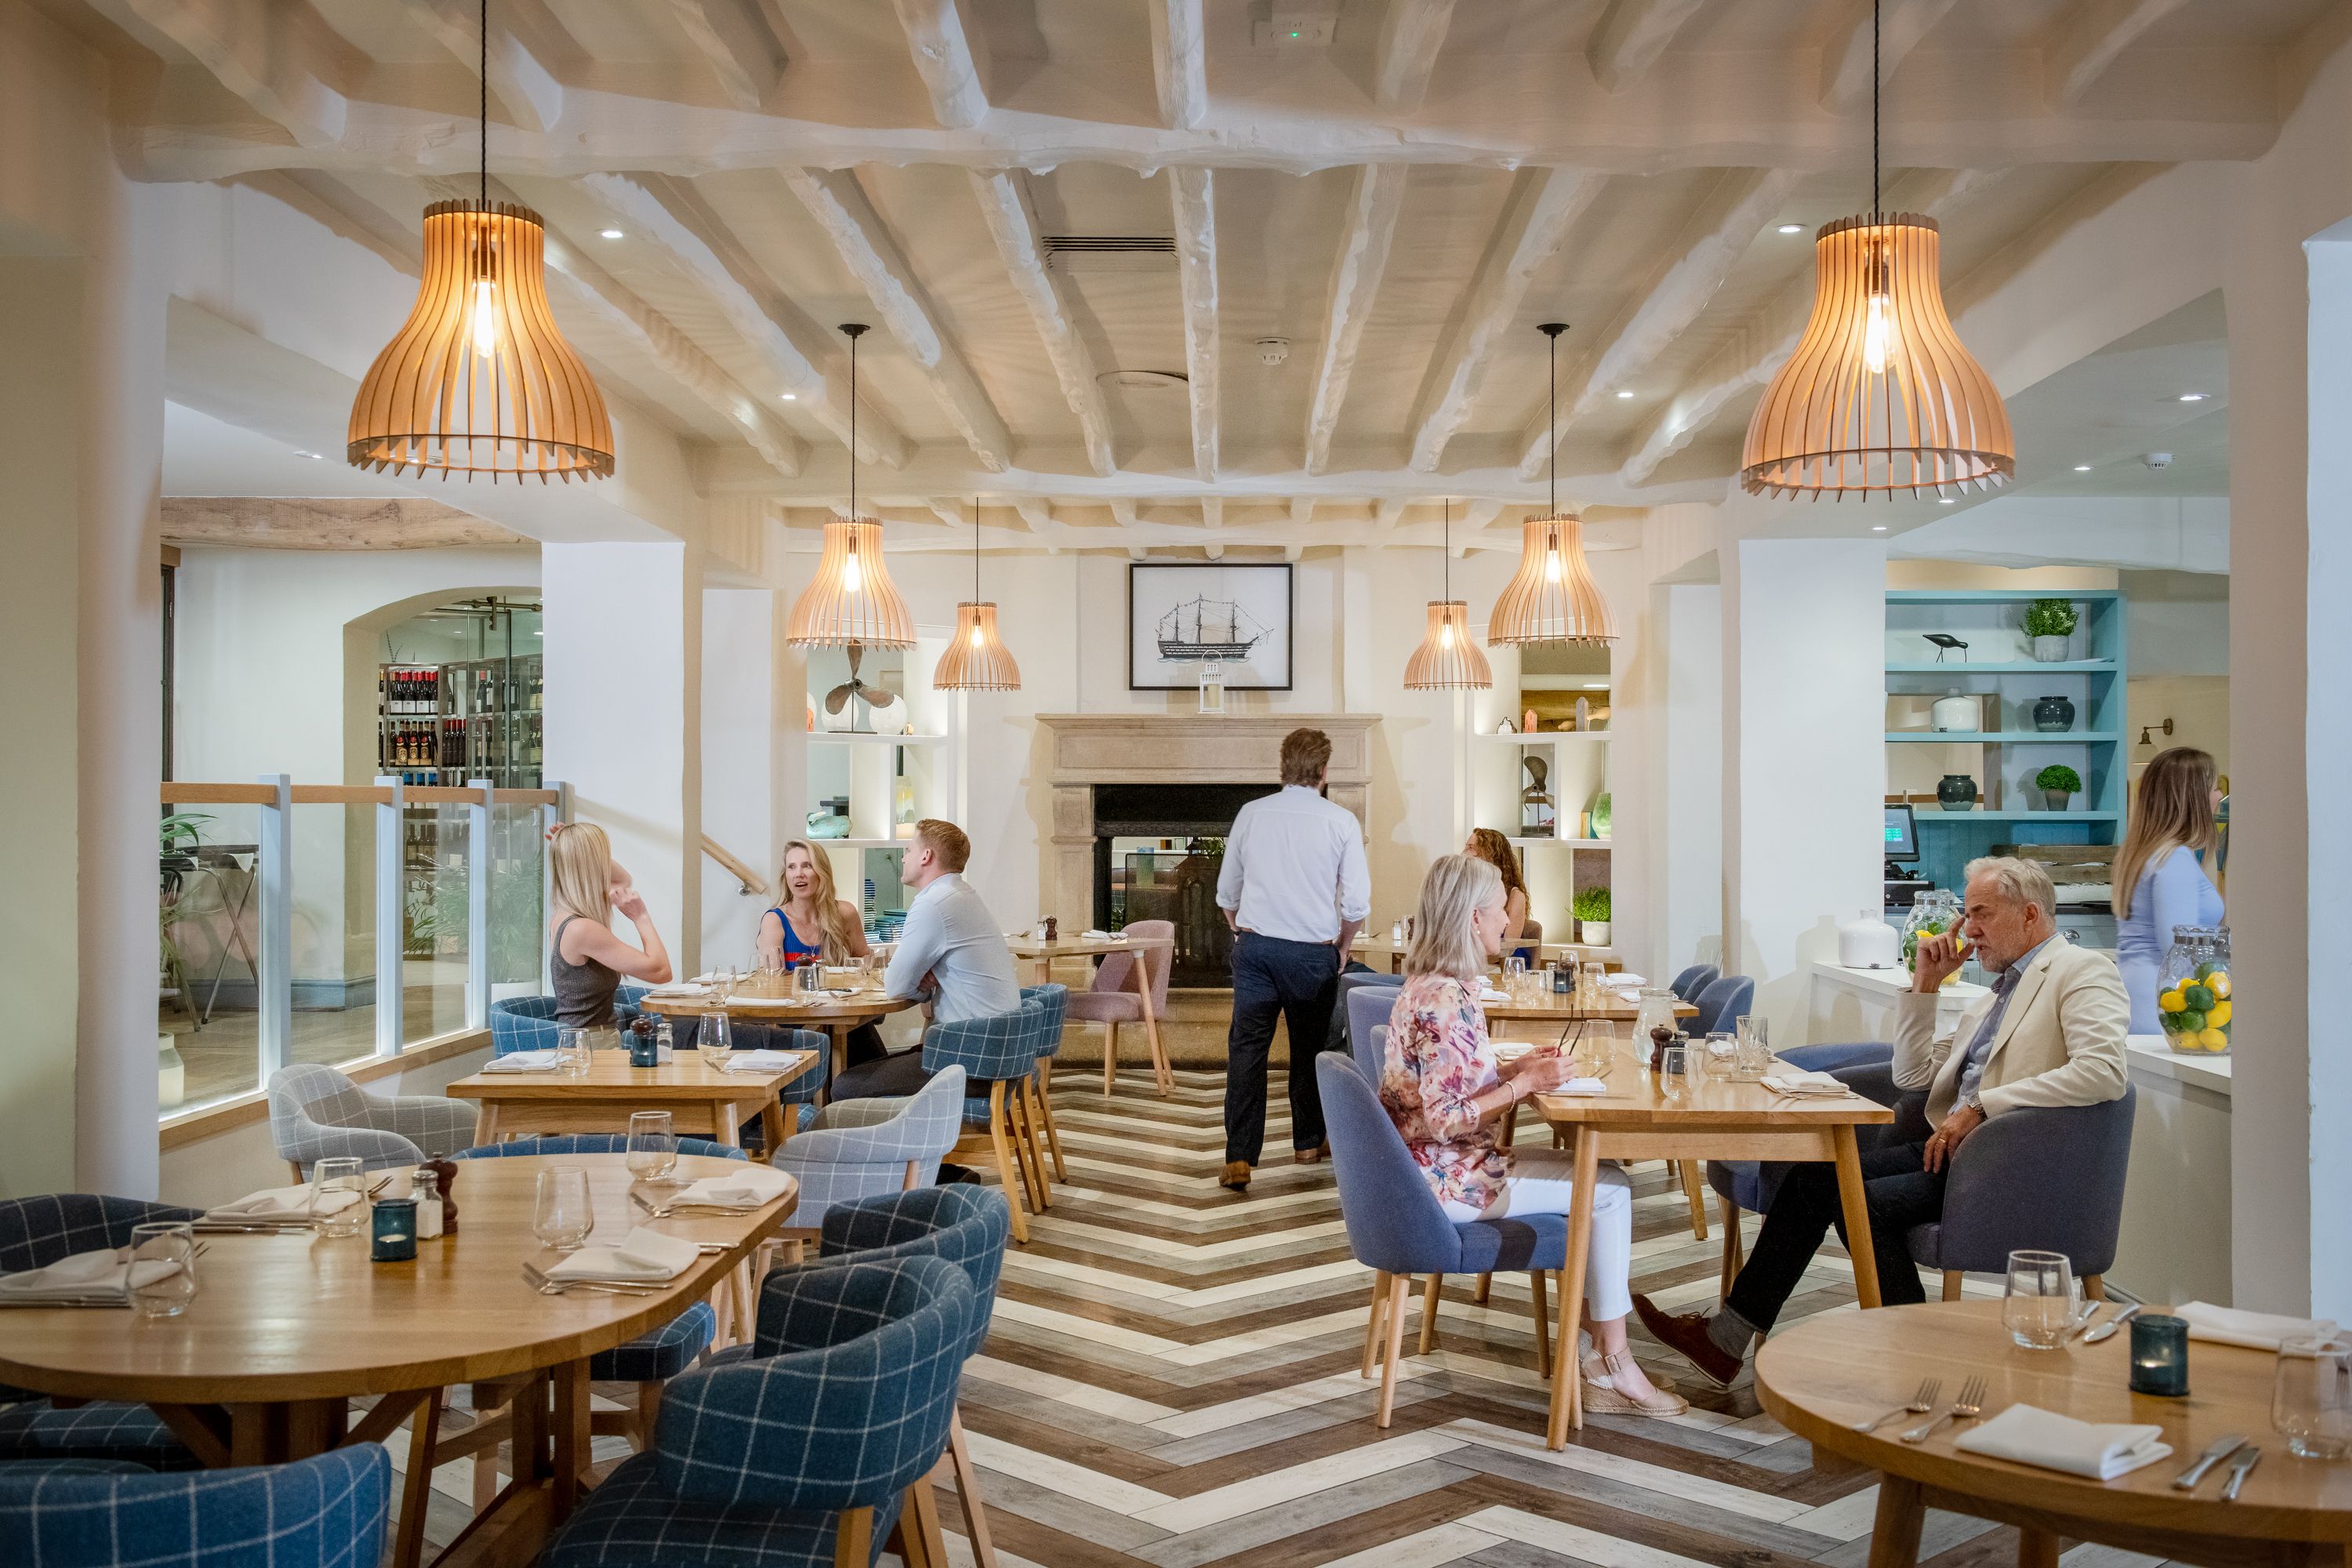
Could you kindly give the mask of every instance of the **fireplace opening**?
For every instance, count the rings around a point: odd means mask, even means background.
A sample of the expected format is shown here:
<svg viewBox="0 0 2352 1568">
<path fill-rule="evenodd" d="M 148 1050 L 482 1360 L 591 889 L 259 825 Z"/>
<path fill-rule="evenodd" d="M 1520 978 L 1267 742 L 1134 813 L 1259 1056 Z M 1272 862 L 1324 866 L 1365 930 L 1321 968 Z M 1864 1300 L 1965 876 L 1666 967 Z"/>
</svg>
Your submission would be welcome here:
<svg viewBox="0 0 2352 1568">
<path fill-rule="evenodd" d="M 1169 921 L 1176 928 L 1171 985 L 1186 988 L 1229 987 L 1232 934 L 1213 899 L 1226 837 L 1242 805 L 1278 791 L 1272 784 L 1185 784 L 1094 785 L 1095 850 L 1094 915 L 1097 925 L 1114 930 L 1136 921 Z"/>
</svg>

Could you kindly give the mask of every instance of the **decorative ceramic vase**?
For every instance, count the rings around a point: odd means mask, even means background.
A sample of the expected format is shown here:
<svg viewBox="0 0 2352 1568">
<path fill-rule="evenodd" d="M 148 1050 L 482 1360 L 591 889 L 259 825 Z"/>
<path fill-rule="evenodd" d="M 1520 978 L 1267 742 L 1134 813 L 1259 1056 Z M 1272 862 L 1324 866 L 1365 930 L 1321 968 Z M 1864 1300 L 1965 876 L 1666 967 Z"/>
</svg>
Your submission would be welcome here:
<svg viewBox="0 0 2352 1568">
<path fill-rule="evenodd" d="M 1522 718 L 1522 732 L 1533 734 L 1538 731 L 1538 721 L 1536 711 L 1531 707 L 1525 710 Z"/>
<path fill-rule="evenodd" d="M 1608 947 L 1611 941 L 1611 921 L 1582 921 L 1579 922 L 1582 944 L 1597 947 Z"/>
<path fill-rule="evenodd" d="M 1962 773 L 1945 774 L 1937 786 L 1937 799 L 1942 810 L 1948 812 L 1962 812 L 1974 809 L 1978 795 L 1977 786 L 1971 776 Z"/>
<path fill-rule="evenodd" d="M 2071 637 L 2063 636 L 2038 636 L 2032 638 L 2032 649 L 2033 659 L 2039 662 L 2054 663 L 2067 660 L 2070 651 Z"/>
<path fill-rule="evenodd" d="M 1591 811 L 1591 829 L 1592 837 L 1604 840 L 1612 838 L 1612 799 L 1609 792 L 1602 792 L 1596 796 Z"/>
<path fill-rule="evenodd" d="M 2074 792 L 2045 789 L 2043 793 L 2046 809 L 2053 812 L 2069 811 Z"/>
<path fill-rule="evenodd" d="M 1931 710 L 1931 727 L 1937 732 L 1974 732 L 1981 728 L 1981 715 L 1977 700 L 1954 689 L 1933 703 Z"/>
<path fill-rule="evenodd" d="M 2075 708 L 2072 700 L 2061 694 L 2038 698 L 2031 712 L 2035 731 L 2047 733 L 2063 732 L 2071 730 L 2075 717 Z"/>
</svg>

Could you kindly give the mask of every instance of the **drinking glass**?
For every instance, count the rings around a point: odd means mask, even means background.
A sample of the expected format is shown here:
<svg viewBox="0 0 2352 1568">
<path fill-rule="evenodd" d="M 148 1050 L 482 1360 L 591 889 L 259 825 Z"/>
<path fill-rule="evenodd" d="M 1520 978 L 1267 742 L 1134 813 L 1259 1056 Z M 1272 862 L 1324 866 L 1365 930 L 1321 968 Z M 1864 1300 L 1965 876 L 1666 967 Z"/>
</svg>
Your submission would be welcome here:
<svg viewBox="0 0 2352 1568">
<path fill-rule="evenodd" d="M 2080 1287 L 2066 1255 L 2052 1252 L 2020 1250 L 2009 1254 L 2003 1317 L 2014 1342 L 2022 1349 L 2057 1349 L 2082 1317 Z"/>
<path fill-rule="evenodd" d="M 1730 1030 L 1716 1030 L 1709 1033 L 1706 1039 L 1704 1051 L 1709 1074 L 1727 1078 L 1737 1069 L 1738 1042 L 1736 1034 Z"/>
<path fill-rule="evenodd" d="M 677 1163 L 677 1142 L 670 1111 L 641 1110 L 630 1115 L 625 1157 L 627 1167 L 640 1181 L 656 1182 L 668 1176 Z"/>
<path fill-rule="evenodd" d="M 320 1235 L 332 1237 L 346 1237 L 360 1235 L 368 1223 L 366 1192 L 368 1184 L 362 1158 L 355 1156 L 333 1156 L 320 1159 L 313 1167 L 311 1201 L 313 1227 Z M 332 1194 L 349 1192 L 359 1199 L 330 1213 L 320 1207 L 320 1202 Z"/>
<path fill-rule="evenodd" d="M 821 963 L 814 959 L 799 965 L 795 972 L 795 984 L 798 993 L 804 996 L 814 996 L 822 989 L 823 980 Z"/>
<path fill-rule="evenodd" d="M 1762 1015 L 1751 1014 L 1737 1020 L 1734 1078 L 1741 1081 L 1759 1081 L 1770 1069 L 1774 1058 L 1769 1040 L 1769 1022 Z"/>
<path fill-rule="evenodd" d="M 587 1032 L 584 1028 L 559 1027 L 556 1032 L 557 1069 L 572 1076 L 583 1076 L 587 1071 L 589 1048 Z"/>
<path fill-rule="evenodd" d="M 1528 965 L 1525 958 L 1515 953 L 1503 958 L 1503 968 L 1507 992 L 1516 1001 L 1524 999 Z"/>
<path fill-rule="evenodd" d="M 1690 1047 L 1680 1045 L 1668 1045 L 1662 1051 L 1658 1083 L 1662 1097 L 1671 1102 L 1680 1102 L 1688 1097 L 1688 1065 Z"/>
<path fill-rule="evenodd" d="M 698 1050 L 704 1063 L 715 1070 L 724 1070 L 727 1058 L 733 1047 L 730 1014 L 722 1011 L 703 1015 L 699 1019 L 697 1036 Z"/>
<path fill-rule="evenodd" d="M 183 1314 L 196 1293 L 195 1237 L 188 1222 L 142 1223 L 132 1227 L 130 1247 L 129 1294 L 141 1318 L 169 1318 Z"/>
<path fill-rule="evenodd" d="M 2341 1459 L 2352 1451 L 2352 1341 L 2336 1337 L 2290 1339 L 2282 1342 L 2275 1374 L 2273 1413 L 2273 1426 L 2288 1439 L 2289 1452 L 2302 1458 Z"/>
<path fill-rule="evenodd" d="M 532 1229 L 538 1239 L 551 1249 L 565 1252 L 579 1250 L 593 1229 L 594 1219 L 587 1170 L 575 1166 L 559 1166 L 541 1171 L 537 1177 Z"/>
</svg>

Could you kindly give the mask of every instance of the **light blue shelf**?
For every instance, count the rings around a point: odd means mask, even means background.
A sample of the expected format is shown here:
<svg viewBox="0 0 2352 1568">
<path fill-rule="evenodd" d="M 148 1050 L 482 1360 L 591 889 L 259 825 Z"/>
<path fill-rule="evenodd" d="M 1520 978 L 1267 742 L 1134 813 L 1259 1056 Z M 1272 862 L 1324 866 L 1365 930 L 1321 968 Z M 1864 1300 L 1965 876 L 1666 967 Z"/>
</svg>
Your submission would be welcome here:
<svg viewBox="0 0 2352 1568">
<path fill-rule="evenodd" d="M 2074 743 L 2112 744 L 2121 741 L 2119 733 L 2109 731 L 1908 731 L 1885 732 L 1887 743 L 1996 743 L 2042 744 Z"/>
<path fill-rule="evenodd" d="M 1936 825 L 1960 825 L 1970 821 L 1980 822 L 2021 821 L 2060 824 L 2113 824 L 2120 819 L 2120 813 L 2113 811 L 2057 811 L 2041 810 L 2004 811 L 1972 810 L 1962 812 L 1948 812 L 1922 805 L 1914 807 L 1916 823 L 1922 827 Z"/>
<path fill-rule="evenodd" d="M 1885 668 L 1889 674 L 1967 674 L 2119 673 L 2120 666 L 2114 660 L 2092 659 L 2049 662 L 2036 661 L 1961 663 L 1954 661 L 1889 662 Z"/>
</svg>

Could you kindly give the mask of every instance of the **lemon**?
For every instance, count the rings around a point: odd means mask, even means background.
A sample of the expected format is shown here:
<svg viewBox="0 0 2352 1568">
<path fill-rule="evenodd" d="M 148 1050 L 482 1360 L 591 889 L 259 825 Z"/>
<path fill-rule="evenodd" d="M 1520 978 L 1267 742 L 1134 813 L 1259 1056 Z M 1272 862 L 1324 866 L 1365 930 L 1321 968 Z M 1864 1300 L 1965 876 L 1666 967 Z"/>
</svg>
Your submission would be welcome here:
<svg viewBox="0 0 2352 1568">
<path fill-rule="evenodd" d="M 2159 1009 L 2166 1013 L 2177 1013 L 2182 1011 L 2186 1005 L 2184 994 L 2179 989 L 2171 989 L 2161 993 L 2158 999 Z"/>
<path fill-rule="evenodd" d="M 2229 1024 L 2231 1015 L 2231 1004 L 2225 999 L 2215 1003 L 2208 1013 L 2209 1026 L 2219 1028 Z"/>
<path fill-rule="evenodd" d="M 2186 1010 L 2192 1012 L 2207 1012 L 2215 1005 L 2216 995 L 2210 989 L 2200 984 L 2189 985 L 2183 988 L 2182 993 Z"/>
<path fill-rule="evenodd" d="M 2226 971 L 2217 970 L 2206 978 L 2206 984 L 2217 998 L 2227 998 L 2232 994 L 2230 977 Z"/>
<path fill-rule="evenodd" d="M 2212 1052 L 2225 1051 L 2229 1044 L 2228 1037 L 2219 1028 L 2207 1028 L 2200 1033 L 2199 1039 L 2203 1049 Z"/>
</svg>

